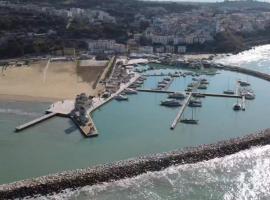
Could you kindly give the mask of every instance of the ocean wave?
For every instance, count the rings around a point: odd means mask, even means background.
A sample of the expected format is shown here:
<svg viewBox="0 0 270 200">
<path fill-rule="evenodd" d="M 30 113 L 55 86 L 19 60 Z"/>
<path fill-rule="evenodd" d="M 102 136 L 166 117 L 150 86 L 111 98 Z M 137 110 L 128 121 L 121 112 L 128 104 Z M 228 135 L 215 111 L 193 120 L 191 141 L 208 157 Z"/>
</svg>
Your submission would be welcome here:
<svg viewBox="0 0 270 200">
<path fill-rule="evenodd" d="M 264 63 L 270 61 L 269 56 L 270 58 L 270 45 L 262 45 L 264 46 L 259 46 L 246 51 L 244 51 L 235 55 L 226 56 L 226 57 L 217 58 L 215 61 L 215 62 L 223 64 L 227 64 L 239 66 L 242 65 L 247 65 L 247 64 L 256 62 L 260 63 Z"/>
<path fill-rule="evenodd" d="M 138 199 L 142 200 L 155 199 L 166 199 L 170 200 L 183 199 L 222 199 L 226 200 L 241 199 L 270 199 L 270 162 L 269 157 L 270 149 L 270 145 L 261 147 L 257 147 L 228 156 L 194 164 L 174 166 L 168 168 L 162 171 L 156 172 L 151 172 L 138 176 L 134 178 L 124 179 L 118 181 L 79 188 L 75 190 L 66 190 L 59 194 L 50 195 L 36 198 L 45 200 L 80 199 L 94 199 L 99 200 L 120 199 Z"/>
<path fill-rule="evenodd" d="M 23 116 L 33 116 L 33 117 L 41 115 L 39 113 L 29 112 L 28 112 L 18 109 L 2 108 L 0 108 L 0 114 L 11 114 Z"/>
</svg>

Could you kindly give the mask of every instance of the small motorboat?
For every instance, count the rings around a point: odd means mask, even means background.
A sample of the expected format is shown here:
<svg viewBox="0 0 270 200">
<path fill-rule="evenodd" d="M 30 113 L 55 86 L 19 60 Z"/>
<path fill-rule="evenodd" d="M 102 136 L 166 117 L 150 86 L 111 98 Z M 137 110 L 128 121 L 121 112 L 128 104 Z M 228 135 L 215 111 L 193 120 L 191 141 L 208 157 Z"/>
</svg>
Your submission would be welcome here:
<svg viewBox="0 0 270 200">
<path fill-rule="evenodd" d="M 174 107 L 178 107 L 182 105 L 180 101 L 172 99 L 168 99 L 166 100 L 161 102 L 162 107 L 163 106 Z"/>
<path fill-rule="evenodd" d="M 236 93 L 232 90 L 229 89 L 222 92 L 225 94 L 232 95 Z"/>
<path fill-rule="evenodd" d="M 239 80 L 238 83 L 241 84 L 239 85 L 243 87 L 250 86 L 250 83 L 246 82 L 248 81 L 243 81 Z"/>
<path fill-rule="evenodd" d="M 176 93 L 169 94 L 168 98 L 179 99 L 185 99 L 186 97 L 187 96 L 183 93 L 179 92 L 174 92 Z"/>
<path fill-rule="evenodd" d="M 193 100 L 191 100 L 188 105 L 190 107 L 202 107 L 202 102 L 197 100 L 191 101 Z"/>
<path fill-rule="evenodd" d="M 247 100 L 254 100 L 255 98 L 255 94 L 250 92 L 247 92 L 243 94 Z"/>
<path fill-rule="evenodd" d="M 127 96 L 123 94 L 120 94 L 114 97 L 114 99 L 118 101 L 127 101 L 128 99 L 128 97 Z"/>
<path fill-rule="evenodd" d="M 138 92 L 134 89 L 126 88 L 124 91 L 125 94 L 137 94 Z"/>
<path fill-rule="evenodd" d="M 203 90 L 207 89 L 207 85 L 205 84 L 200 84 L 198 87 L 198 89 L 203 89 Z"/>
<path fill-rule="evenodd" d="M 241 104 L 237 103 L 233 105 L 233 110 L 236 111 L 240 111 L 242 109 Z"/>
</svg>

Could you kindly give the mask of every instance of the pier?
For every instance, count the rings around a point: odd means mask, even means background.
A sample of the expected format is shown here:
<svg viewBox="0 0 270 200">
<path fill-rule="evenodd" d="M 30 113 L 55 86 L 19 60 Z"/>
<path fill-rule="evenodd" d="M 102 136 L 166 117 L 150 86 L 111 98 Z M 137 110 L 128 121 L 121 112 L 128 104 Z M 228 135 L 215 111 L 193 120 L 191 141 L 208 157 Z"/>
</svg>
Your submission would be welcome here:
<svg viewBox="0 0 270 200">
<path fill-rule="evenodd" d="M 193 93 L 192 92 L 190 93 L 189 94 L 184 103 L 180 109 L 171 125 L 171 129 L 173 130 L 176 126 L 183 113 L 189 102 L 191 98 Z"/>
<path fill-rule="evenodd" d="M 239 95 L 229 95 L 225 94 L 209 93 L 205 93 L 193 92 L 192 95 L 199 94 L 206 96 L 215 97 L 233 98 L 243 98 Z M 137 91 L 142 92 L 157 93 L 165 93 L 169 94 L 177 92 L 180 92 L 178 91 L 172 91 L 164 90 L 148 89 L 137 89 Z M 186 93 L 189 94 L 189 92 Z"/>
<path fill-rule="evenodd" d="M 53 117 L 57 115 L 57 113 L 51 113 L 44 115 L 36 119 L 24 124 L 17 127 L 16 127 L 15 131 L 18 132 L 30 127 L 31 127 L 37 124 Z"/>
<path fill-rule="evenodd" d="M 137 91 L 142 92 L 158 93 L 166 93 L 171 94 L 169 93 L 174 93 L 174 91 L 163 90 L 151 89 L 137 89 Z"/>
</svg>

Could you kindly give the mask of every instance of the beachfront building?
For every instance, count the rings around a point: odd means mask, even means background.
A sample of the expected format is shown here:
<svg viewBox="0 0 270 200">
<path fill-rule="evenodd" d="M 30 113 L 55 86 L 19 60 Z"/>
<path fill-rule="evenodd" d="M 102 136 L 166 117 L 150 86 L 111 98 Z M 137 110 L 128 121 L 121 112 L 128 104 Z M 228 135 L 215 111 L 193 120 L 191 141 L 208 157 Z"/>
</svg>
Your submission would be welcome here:
<svg viewBox="0 0 270 200">
<path fill-rule="evenodd" d="M 181 45 L 177 47 L 177 53 L 185 53 L 186 51 L 186 46 L 181 46 Z"/>
<path fill-rule="evenodd" d="M 102 53 L 109 54 L 115 54 L 113 53 L 119 54 L 126 53 L 127 49 L 125 45 L 123 44 L 116 43 L 115 40 L 92 40 L 88 42 L 88 48 L 91 53 L 96 54 Z"/>
</svg>

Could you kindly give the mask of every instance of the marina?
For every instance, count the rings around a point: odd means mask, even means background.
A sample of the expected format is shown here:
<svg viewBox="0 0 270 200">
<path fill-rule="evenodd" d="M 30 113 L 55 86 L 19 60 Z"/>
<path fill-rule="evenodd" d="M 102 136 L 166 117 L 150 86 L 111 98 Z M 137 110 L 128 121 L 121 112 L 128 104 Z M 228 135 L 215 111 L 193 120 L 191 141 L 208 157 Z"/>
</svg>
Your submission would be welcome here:
<svg viewBox="0 0 270 200">
<path fill-rule="evenodd" d="M 25 134 L 12 135 L 20 138 L 11 156 L 17 159 L 23 158 L 22 154 L 27 154 L 33 161 L 28 162 L 37 166 L 36 171 L 32 171 L 23 165 L 23 161 L 20 167 L 25 169 L 23 174 L 18 172 L 11 166 L 13 161 L 5 158 L 6 147 L 2 146 L 2 156 L 9 167 L 0 166 L 0 171 L 7 175 L 3 177 L 2 182 L 13 181 L 8 174 L 10 170 L 19 179 L 38 176 L 63 170 L 87 167 L 151 153 L 158 153 L 174 149 L 200 145 L 240 136 L 255 131 L 259 128 L 268 128 L 268 121 L 260 118 L 268 112 L 268 107 L 261 109 L 261 105 L 268 105 L 267 82 L 254 77 L 248 76 L 249 83 L 252 87 L 252 91 L 256 92 L 256 99 L 252 101 L 245 99 L 245 112 L 235 112 L 232 108 L 237 99 L 242 104 L 241 94 L 224 96 L 223 91 L 227 88 L 228 76 L 233 80 L 246 80 L 247 76 L 234 72 L 220 70 L 216 75 L 205 75 L 195 76 L 197 80 L 191 75 L 175 77 L 168 89 L 157 91 L 151 90 L 166 77 L 152 76 L 146 76 L 147 73 L 157 73 L 172 74 L 176 71 L 181 71 L 183 75 L 187 70 L 168 68 L 164 66 L 141 73 L 133 75 L 128 82 L 121 84 L 119 88 L 110 94 L 106 97 L 93 97 L 89 112 L 91 117 L 88 122 L 95 126 L 99 136 L 90 140 L 84 140 L 85 136 L 81 131 L 79 126 L 69 117 L 55 117 L 51 120 L 46 120 L 33 126 L 29 129 L 25 129 Z M 75 102 L 66 100 L 54 103 L 52 107 L 48 104 L 39 104 L 36 109 L 34 104 L 24 104 L 17 109 L 18 103 L 2 106 L 13 108 L 15 111 L 1 111 L 14 113 L 18 109 L 27 110 L 27 115 L 23 118 L 19 115 L 5 114 L 5 118 L 10 124 L 9 129 L 13 130 L 16 126 L 39 117 L 39 113 L 46 111 L 68 114 Z M 175 93 L 184 93 L 188 96 L 191 92 L 184 92 L 190 82 L 207 79 L 207 90 L 193 90 L 191 100 L 196 99 L 201 101 L 202 107 L 192 107 L 186 106 L 174 129 L 169 129 L 182 107 L 175 107 L 160 106 L 160 103 Z M 124 94 L 128 97 L 128 101 L 120 102 L 114 100 L 114 95 Z M 138 87 L 132 88 L 132 95 L 125 89 L 136 83 Z M 43 155 L 44 162 L 40 162 L 39 154 Z M 114 82 L 110 82 L 109 87 L 112 91 Z M 189 123 L 199 121 L 194 127 Z M 46 165 L 48 160 L 52 161 L 50 166 Z M 119 68 L 115 68 L 115 72 L 119 73 Z M 215 121 L 214 127 L 209 121 Z M 190 118 L 193 111 L 195 117 Z M 254 121 L 248 125 L 246 121 Z M 261 116 L 254 119 L 254 115 Z M 69 160 L 70 156 L 75 159 Z M 152 123 L 148 124 L 150 118 Z M 182 106 L 185 101 L 181 101 Z M 87 157 L 91 159 L 82 159 Z"/>
</svg>

